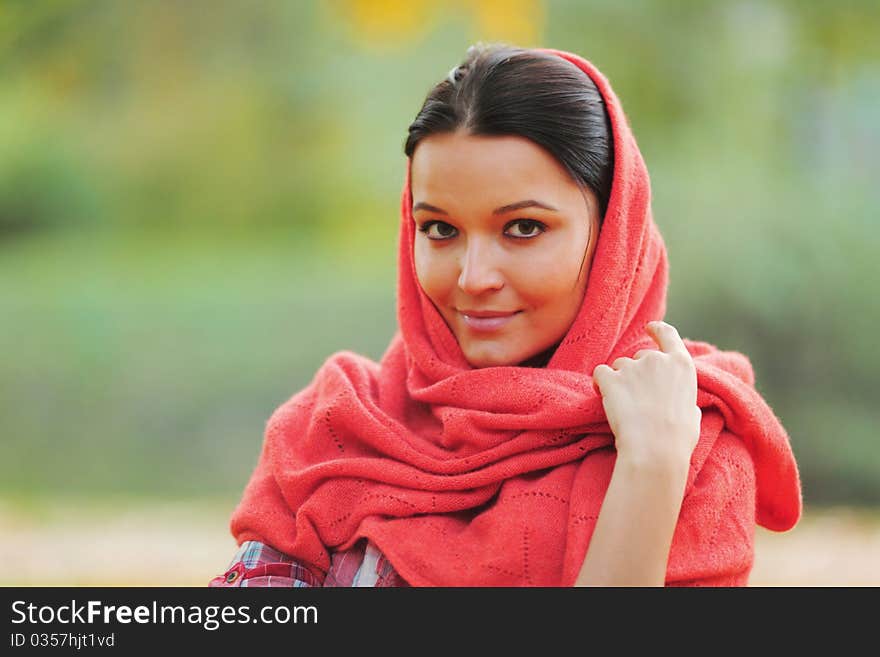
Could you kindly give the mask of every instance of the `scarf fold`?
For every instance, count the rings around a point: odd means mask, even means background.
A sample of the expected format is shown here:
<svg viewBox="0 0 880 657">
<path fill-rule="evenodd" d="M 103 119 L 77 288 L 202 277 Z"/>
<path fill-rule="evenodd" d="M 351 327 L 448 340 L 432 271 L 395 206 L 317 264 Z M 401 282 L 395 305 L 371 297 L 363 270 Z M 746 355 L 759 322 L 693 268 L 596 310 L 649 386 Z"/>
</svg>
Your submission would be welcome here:
<svg viewBox="0 0 880 657">
<path fill-rule="evenodd" d="M 621 105 L 604 76 L 589 62 L 569 52 L 543 50 L 573 63 L 593 80 L 603 98 L 611 124 L 615 156 L 612 189 L 582 306 L 546 367 L 470 367 L 445 321 L 418 284 L 413 257 L 414 232 L 408 167 L 402 194 L 398 251 L 397 313 L 399 328 L 378 363 L 346 350 L 329 356 L 307 386 L 279 407 L 268 421 L 259 461 L 230 522 L 236 541 L 260 540 L 294 557 L 318 574 L 328 570 L 331 551 L 346 549 L 365 536 L 375 543 L 405 580 L 416 586 L 571 586 L 579 572 L 615 465 L 614 440 L 590 375 L 596 366 L 656 345 L 644 331 L 647 321 L 664 318 L 668 278 L 666 247 L 651 214 L 649 176 Z M 746 356 L 704 342 L 684 340 L 696 366 L 702 422 L 699 442 L 692 456 L 684 501 L 669 556 L 667 583 L 745 583 L 753 561 L 753 523 L 781 532 L 795 526 L 802 510 L 800 479 L 785 429 L 754 387 L 754 373 Z"/>
</svg>

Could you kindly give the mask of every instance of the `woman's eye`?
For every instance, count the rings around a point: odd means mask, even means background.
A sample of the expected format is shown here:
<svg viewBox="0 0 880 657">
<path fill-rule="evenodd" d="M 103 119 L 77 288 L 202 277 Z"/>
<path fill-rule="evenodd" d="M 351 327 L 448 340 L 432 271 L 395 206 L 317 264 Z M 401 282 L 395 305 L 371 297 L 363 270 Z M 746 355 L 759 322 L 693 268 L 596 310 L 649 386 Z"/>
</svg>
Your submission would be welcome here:
<svg viewBox="0 0 880 657">
<path fill-rule="evenodd" d="M 454 227 L 444 222 L 433 220 L 427 222 L 420 227 L 419 230 L 427 235 L 429 239 L 436 240 L 440 240 L 447 239 L 453 235 L 455 231 Z M 432 233 L 431 229 L 436 226 L 437 230 Z"/>
<path fill-rule="evenodd" d="M 522 238 L 532 237 L 544 231 L 544 227 L 542 223 L 535 220 L 518 220 L 511 223 L 509 227 L 519 227 L 519 234 L 512 234 L 513 237 Z"/>
<path fill-rule="evenodd" d="M 525 239 L 534 237 L 546 230 L 545 226 L 540 222 L 536 220 L 525 219 L 523 220 L 517 220 L 508 224 L 505 234 L 516 239 Z M 421 225 L 419 231 L 425 233 L 428 239 L 439 241 L 450 239 L 457 234 L 457 229 L 449 224 L 438 220 L 430 220 Z M 508 232 L 515 228 L 512 232 Z"/>
</svg>

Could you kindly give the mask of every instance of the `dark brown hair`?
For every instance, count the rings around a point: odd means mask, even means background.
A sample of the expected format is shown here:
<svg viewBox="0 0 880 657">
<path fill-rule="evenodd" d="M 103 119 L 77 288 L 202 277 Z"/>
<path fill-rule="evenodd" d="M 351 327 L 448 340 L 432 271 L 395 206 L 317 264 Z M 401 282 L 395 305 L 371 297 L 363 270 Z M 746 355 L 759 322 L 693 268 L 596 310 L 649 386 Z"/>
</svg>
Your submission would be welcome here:
<svg viewBox="0 0 880 657">
<path fill-rule="evenodd" d="M 600 223 L 604 216 L 610 195 L 613 172 L 613 145 L 610 124 L 602 97 L 592 80 L 574 64 L 555 55 L 501 44 L 479 45 L 469 48 L 464 61 L 430 91 L 421 109 L 409 128 L 404 150 L 408 158 L 412 156 L 420 140 L 434 133 L 451 132 L 461 128 L 474 135 L 515 135 L 527 138 L 546 149 L 563 165 L 578 184 L 585 185 L 595 194 L 600 206 Z"/>
</svg>

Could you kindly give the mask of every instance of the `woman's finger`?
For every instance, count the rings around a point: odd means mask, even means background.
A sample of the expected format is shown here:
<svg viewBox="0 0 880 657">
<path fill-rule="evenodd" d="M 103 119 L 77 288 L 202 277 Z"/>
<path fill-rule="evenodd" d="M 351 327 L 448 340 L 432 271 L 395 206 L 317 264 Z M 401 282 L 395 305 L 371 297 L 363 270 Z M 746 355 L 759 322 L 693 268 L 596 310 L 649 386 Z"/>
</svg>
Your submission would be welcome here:
<svg viewBox="0 0 880 657">
<path fill-rule="evenodd" d="M 690 356 L 688 351 L 675 327 L 663 321 L 652 321 L 647 324 L 646 328 L 648 333 L 655 341 L 663 352 L 671 354 L 676 353 Z"/>
<path fill-rule="evenodd" d="M 619 357 L 613 362 L 612 366 L 614 370 L 618 370 L 622 368 L 627 362 L 633 360 L 626 357 Z"/>
<path fill-rule="evenodd" d="M 603 385 L 607 384 L 609 377 L 614 375 L 616 373 L 611 368 L 604 364 L 600 364 L 593 370 L 593 384 L 598 388 L 600 393 Z"/>
<path fill-rule="evenodd" d="M 642 349 L 635 353 L 632 360 L 635 360 L 647 355 L 654 353 L 658 353 L 656 349 Z"/>
</svg>

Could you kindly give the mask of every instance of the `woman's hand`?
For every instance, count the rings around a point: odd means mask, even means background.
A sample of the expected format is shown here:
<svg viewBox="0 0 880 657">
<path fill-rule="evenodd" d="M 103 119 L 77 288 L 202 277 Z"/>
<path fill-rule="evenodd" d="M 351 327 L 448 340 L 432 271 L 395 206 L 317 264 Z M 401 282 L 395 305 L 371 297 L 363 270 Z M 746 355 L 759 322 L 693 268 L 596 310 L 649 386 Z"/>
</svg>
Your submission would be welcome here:
<svg viewBox="0 0 880 657">
<path fill-rule="evenodd" d="M 661 321 L 648 323 L 647 332 L 659 345 L 660 351 L 650 349 L 640 350 L 631 358 L 622 357 L 614 361 L 613 368 L 601 363 L 593 370 L 593 380 L 602 397 L 607 419 L 614 436 L 618 455 L 638 463 L 687 464 L 698 441 L 700 432 L 701 410 L 696 406 L 697 382 L 695 364 L 674 326 Z"/>
</svg>

